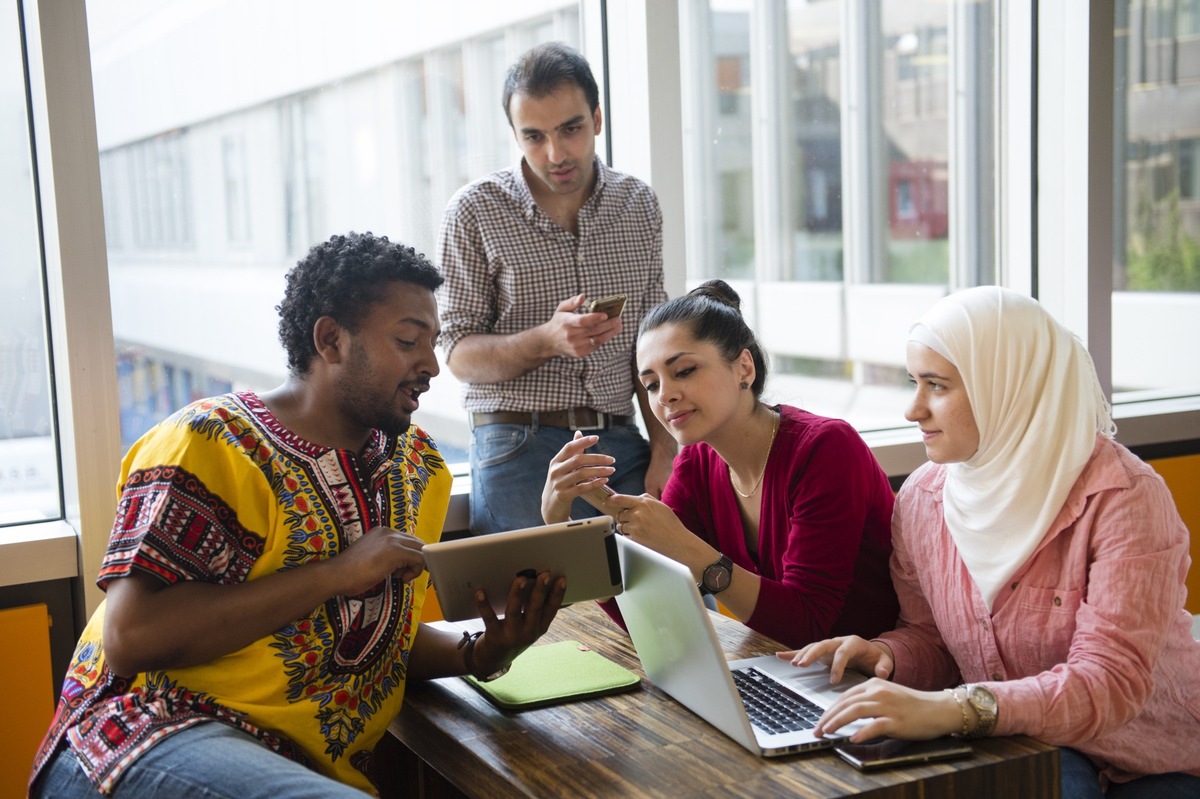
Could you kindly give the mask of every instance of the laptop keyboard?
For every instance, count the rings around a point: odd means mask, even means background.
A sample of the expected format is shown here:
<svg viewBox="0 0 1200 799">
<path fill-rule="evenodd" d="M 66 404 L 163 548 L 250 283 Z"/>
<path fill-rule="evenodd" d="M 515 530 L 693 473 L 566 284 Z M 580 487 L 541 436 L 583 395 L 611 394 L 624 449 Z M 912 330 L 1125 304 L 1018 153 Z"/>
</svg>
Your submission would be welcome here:
<svg viewBox="0 0 1200 799">
<path fill-rule="evenodd" d="M 819 706 L 786 688 L 757 669 L 746 668 L 732 670 L 735 684 L 740 694 L 752 724 L 770 733 L 776 734 L 814 728 L 823 711 Z"/>
</svg>

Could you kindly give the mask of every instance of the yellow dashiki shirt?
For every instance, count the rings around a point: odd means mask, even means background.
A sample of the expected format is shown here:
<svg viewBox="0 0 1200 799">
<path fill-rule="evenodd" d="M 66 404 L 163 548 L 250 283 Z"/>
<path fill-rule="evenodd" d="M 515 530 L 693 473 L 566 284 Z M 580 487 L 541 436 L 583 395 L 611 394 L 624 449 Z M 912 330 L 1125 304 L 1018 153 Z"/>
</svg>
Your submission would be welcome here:
<svg viewBox="0 0 1200 799">
<path fill-rule="evenodd" d="M 195 402 L 156 426 L 133 446 L 123 462 L 117 515 L 98 581 L 100 587 L 137 569 L 169 583 L 190 580 L 229 585 L 338 555 L 370 529 L 381 525 L 404 531 L 430 543 L 440 537 L 453 478 L 430 438 L 415 425 L 398 437 L 376 431 L 361 454 L 318 446 L 286 430 L 253 393 L 237 393 Z M 367 775 L 371 752 L 399 710 L 403 698 L 408 662 L 428 584 L 424 576 L 407 585 L 390 577 L 361 596 L 337 596 L 274 633 L 206 665 L 120 677 L 107 670 L 101 638 L 104 604 L 97 610 L 81 638 L 66 679 L 53 724 L 35 760 L 35 776 L 64 735 L 92 781 L 107 794 L 141 753 L 176 730 L 216 719 L 250 733 L 277 752 L 350 785 L 374 792 Z"/>
</svg>

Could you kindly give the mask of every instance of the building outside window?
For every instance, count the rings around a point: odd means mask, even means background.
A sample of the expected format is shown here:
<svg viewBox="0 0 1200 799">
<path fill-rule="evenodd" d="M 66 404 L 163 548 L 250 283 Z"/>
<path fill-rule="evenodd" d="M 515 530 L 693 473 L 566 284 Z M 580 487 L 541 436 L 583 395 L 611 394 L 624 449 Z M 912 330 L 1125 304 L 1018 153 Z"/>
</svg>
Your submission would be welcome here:
<svg viewBox="0 0 1200 799">
<path fill-rule="evenodd" d="M 1113 226 L 1113 387 L 1116 400 L 1195 395 L 1200 389 L 1200 360 L 1184 342 L 1200 341 L 1200 202 L 1198 164 L 1200 137 L 1200 0 L 1126 0 L 1117 3 L 1114 70 L 1115 92 L 1115 202 Z"/>
<path fill-rule="evenodd" d="M 223 391 L 270 388 L 282 381 L 287 360 L 277 342 L 275 306 L 283 295 L 283 275 L 310 246 L 337 233 L 369 230 L 433 255 L 443 210 L 457 188 L 520 157 L 499 100 L 507 66 L 538 41 L 559 40 L 581 47 L 582 26 L 578 2 L 551 0 L 518 4 L 472 3 L 431 4 L 419 11 L 408 4 L 364 3 L 337 8 L 318 2 L 197 5 L 183 0 L 152 5 L 106 1 L 88 4 L 117 354 L 122 444 L 126 448 L 151 425 L 189 401 Z M 448 461 L 465 461 L 469 434 L 454 378 L 444 369 L 417 420 L 435 431 Z M 204 70 L 195 70 L 194 53 L 219 51 L 223 59 Z M 270 38 L 255 34 L 270 25 Z"/>
<path fill-rule="evenodd" d="M 284 377 L 273 323 L 284 271 L 314 242 L 347 230 L 373 230 L 432 254 L 444 204 L 459 186 L 518 157 L 499 100 L 502 72 L 529 45 L 554 38 L 584 48 L 605 84 L 604 64 L 623 64 L 629 46 L 618 28 L 598 34 L 599 3 L 545 0 L 517 5 L 471 2 L 414 8 L 400 4 L 358 4 L 336 9 L 317 2 L 198 5 L 94 2 L 88 6 L 125 445 L 180 404 L 218 390 L 270 387 Z M 676 289 L 716 276 L 733 282 L 773 361 L 768 398 L 848 419 L 864 431 L 901 428 L 907 395 L 902 346 L 908 325 L 947 291 L 994 281 L 1029 288 L 1059 268 L 1050 258 L 1036 264 L 1037 149 L 1012 154 L 1012 141 L 1035 138 L 1034 93 L 1012 92 L 1035 71 L 1034 48 L 1004 45 L 1014 18 L 1033 30 L 1047 9 L 1014 0 L 679 0 L 677 14 L 684 187 L 657 186 L 683 208 L 687 256 L 677 259 Z M 1117 401 L 1200 391 L 1200 363 L 1161 343 L 1200 339 L 1196 256 L 1200 199 L 1200 102 L 1188 102 L 1200 83 L 1198 0 L 1125 0 L 1117 4 L 1114 98 L 1114 180 L 1111 380 Z M 468 433 L 455 378 L 444 369 L 417 420 L 436 432 L 451 461 L 464 458 Z M 194 53 L 218 47 L 224 56 L 208 70 L 194 70 Z M 349 29 L 404 30 L 407 36 L 338 37 Z M 238 329 L 235 348 L 205 332 Z M 630 121 L 608 115 L 609 133 Z M 277 26 L 269 41 L 253 32 Z M 343 53 L 329 43 L 355 42 Z"/>
</svg>

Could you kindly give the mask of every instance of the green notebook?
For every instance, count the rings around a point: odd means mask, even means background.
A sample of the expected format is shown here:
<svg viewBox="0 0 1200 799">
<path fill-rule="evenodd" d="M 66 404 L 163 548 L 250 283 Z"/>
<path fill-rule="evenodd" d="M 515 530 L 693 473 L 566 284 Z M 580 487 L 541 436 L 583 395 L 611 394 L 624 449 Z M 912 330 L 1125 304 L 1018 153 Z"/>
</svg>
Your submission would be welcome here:
<svg viewBox="0 0 1200 799">
<path fill-rule="evenodd" d="M 521 710 L 601 696 L 636 689 L 641 681 L 637 675 L 611 661 L 577 641 L 565 641 L 531 647 L 514 660 L 510 670 L 503 676 L 486 684 L 471 676 L 462 677 L 498 707 L 508 710 Z"/>
</svg>

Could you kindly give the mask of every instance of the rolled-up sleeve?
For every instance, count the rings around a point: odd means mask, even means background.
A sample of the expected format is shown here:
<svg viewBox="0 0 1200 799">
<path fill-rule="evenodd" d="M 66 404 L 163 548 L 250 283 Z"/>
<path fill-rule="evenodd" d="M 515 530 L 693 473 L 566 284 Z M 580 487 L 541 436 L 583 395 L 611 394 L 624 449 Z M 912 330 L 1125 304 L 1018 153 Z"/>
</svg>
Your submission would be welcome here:
<svg viewBox="0 0 1200 799">
<path fill-rule="evenodd" d="M 469 335 L 492 332 L 497 317 L 496 294 L 489 272 L 487 255 L 476 215 L 468 203 L 465 191 L 461 191 L 448 203 L 439 237 L 437 259 L 446 279 L 438 293 L 442 325 L 441 342 L 445 355 L 449 357 L 455 345 Z"/>
</svg>

